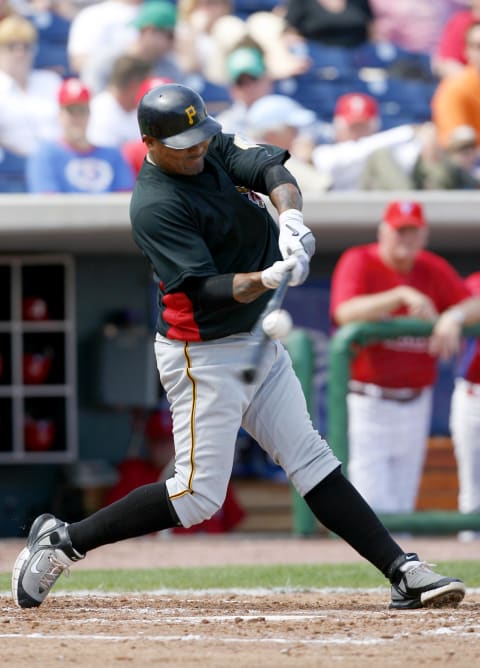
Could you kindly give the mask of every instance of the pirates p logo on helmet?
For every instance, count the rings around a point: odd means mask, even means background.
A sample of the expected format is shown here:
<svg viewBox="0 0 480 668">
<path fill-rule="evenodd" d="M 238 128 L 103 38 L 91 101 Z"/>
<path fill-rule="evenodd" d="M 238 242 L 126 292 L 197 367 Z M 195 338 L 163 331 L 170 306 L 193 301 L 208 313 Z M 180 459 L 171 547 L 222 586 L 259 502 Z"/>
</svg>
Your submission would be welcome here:
<svg viewBox="0 0 480 668">
<path fill-rule="evenodd" d="M 138 108 L 137 114 L 140 131 L 142 135 L 156 138 L 167 147 L 177 149 L 185 149 L 205 141 L 221 131 L 221 126 L 215 119 L 208 114 L 204 101 L 197 92 L 186 86 L 178 84 L 163 84 L 150 90 L 141 98 Z"/>
<path fill-rule="evenodd" d="M 195 107 L 191 105 L 185 109 L 185 112 L 188 118 L 189 125 L 193 125 L 194 123 L 194 119 L 197 114 Z"/>
</svg>

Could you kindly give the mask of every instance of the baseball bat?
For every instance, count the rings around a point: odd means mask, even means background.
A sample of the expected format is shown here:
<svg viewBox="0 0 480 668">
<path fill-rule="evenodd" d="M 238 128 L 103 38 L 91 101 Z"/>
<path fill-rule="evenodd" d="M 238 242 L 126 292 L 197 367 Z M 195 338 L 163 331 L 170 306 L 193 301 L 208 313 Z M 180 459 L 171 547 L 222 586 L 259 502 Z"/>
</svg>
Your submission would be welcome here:
<svg viewBox="0 0 480 668">
<path fill-rule="evenodd" d="M 248 364 L 242 371 L 242 378 L 245 383 L 252 383 L 255 379 L 258 366 L 269 338 L 265 333 L 263 329 L 263 321 L 266 316 L 273 311 L 281 307 L 287 291 L 289 281 L 291 277 L 291 270 L 284 275 L 284 276 L 263 310 L 255 324 L 252 333 L 253 340 L 250 360 Z"/>
</svg>

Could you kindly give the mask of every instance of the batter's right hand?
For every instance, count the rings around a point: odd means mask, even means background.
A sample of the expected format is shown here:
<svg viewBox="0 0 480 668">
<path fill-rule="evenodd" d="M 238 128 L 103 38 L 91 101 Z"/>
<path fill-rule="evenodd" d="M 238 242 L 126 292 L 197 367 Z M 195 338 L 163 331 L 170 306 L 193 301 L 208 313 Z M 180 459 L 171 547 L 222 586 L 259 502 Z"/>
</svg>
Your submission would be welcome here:
<svg viewBox="0 0 480 668">
<path fill-rule="evenodd" d="M 273 289 L 277 288 L 286 273 L 291 271 L 291 278 L 289 282 L 289 286 L 294 286 L 299 285 L 304 282 L 308 275 L 309 271 L 309 259 L 306 253 L 302 251 L 290 256 L 288 259 L 275 262 L 274 264 L 262 271 L 261 278 L 263 285 L 269 289 Z"/>
</svg>

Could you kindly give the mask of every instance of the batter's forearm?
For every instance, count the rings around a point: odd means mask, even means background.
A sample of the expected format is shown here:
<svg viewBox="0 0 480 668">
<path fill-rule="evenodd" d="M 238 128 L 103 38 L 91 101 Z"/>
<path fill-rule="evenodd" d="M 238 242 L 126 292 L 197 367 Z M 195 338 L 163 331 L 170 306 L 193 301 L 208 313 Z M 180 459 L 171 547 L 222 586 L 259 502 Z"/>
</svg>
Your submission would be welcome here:
<svg viewBox="0 0 480 668">
<path fill-rule="evenodd" d="M 302 210 L 303 204 L 303 198 L 298 188 L 293 183 L 283 183 L 273 189 L 270 193 L 270 199 L 279 214 L 290 209 L 295 209 Z"/>
<path fill-rule="evenodd" d="M 262 284 L 261 272 L 252 272 L 248 273 L 238 273 L 233 276 L 233 296 L 234 300 L 240 303 L 250 303 L 269 290 Z"/>
</svg>

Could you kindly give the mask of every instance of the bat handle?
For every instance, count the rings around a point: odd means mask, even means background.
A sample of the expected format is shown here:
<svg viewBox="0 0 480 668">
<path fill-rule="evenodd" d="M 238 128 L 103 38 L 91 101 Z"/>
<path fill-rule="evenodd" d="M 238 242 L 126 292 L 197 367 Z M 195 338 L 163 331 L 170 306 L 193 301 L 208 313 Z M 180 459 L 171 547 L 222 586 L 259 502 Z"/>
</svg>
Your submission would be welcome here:
<svg viewBox="0 0 480 668">
<path fill-rule="evenodd" d="M 267 314 L 280 307 L 285 296 L 291 276 L 291 272 L 287 272 L 278 286 L 259 317 L 252 331 L 252 335 L 255 340 L 253 351 L 249 364 L 242 370 L 242 378 L 244 382 L 250 384 L 255 380 L 256 375 L 266 344 L 270 340 L 263 330 L 263 320 Z"/>
</svg>

